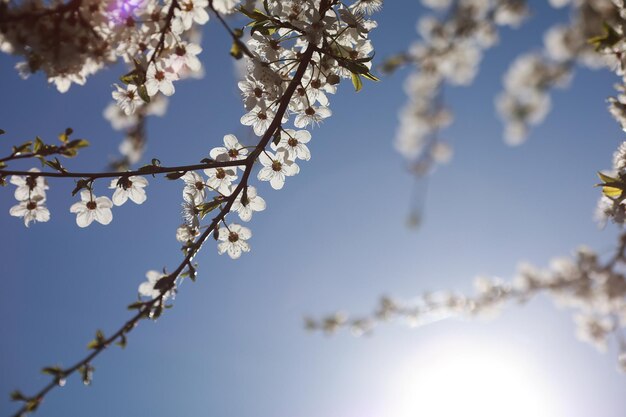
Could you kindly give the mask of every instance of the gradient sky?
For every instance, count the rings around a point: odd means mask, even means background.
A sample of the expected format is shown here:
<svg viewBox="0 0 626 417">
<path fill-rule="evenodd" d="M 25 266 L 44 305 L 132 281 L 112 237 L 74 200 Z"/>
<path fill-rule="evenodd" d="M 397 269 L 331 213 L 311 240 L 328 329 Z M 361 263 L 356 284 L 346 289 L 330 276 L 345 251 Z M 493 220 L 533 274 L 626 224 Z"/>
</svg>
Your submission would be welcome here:
<svg viewBox="0 0 626 417">
<path fill-rule="evenodd" d="M 578 70 L 570 89 L 553 94 L 553 111 L 522 147 L 508 148 L 502 141 L 502 127 L 492 101 L 501 88 L 501 78 L 509 63 L 520 53 L 539 48 L 544 30 L 557 21 L 567 21 L 567 12 L 551 10 L 541 3 L 521 31 L 504 30 L 500 44 L 486 54 L 478 80 L 470 87 L 446 90 L 446 98 L 457 115 L 454 125 L 442 134 L 455 145 L 455 159 L 430 179 L 423 225 L 416 231 L 405 226 L 413 181 L 392 146 L 398 111 L 404 101 L 404 71 L 376 84 L 368 82 L 358 95 L 346 83 L 332 100 L 333 116 L 313 131 L 312 158 L 280 193 L 264 184 L 258 187 L 269 208 L 252 220 L 252 252 L 235 261 L 219 255 L 210 241 L 197 258 L 200 266 L 198 283 L 184 282 L 173 308 L 156 323 L 144 322 L 130 335 L 127 350 L 113 349 L 98 357 L 93 387 L 85 388 L 76 377 L 48 396 L 38 416 L 387 417 L 418 416 L 398 407 L 398 387 L 408 375 L 420 375 L 425 357 L 444 363 L 471 351 L 499 352 L 522 367 L 533 370 L 538 395 L 549 393 L 549 408 L 555 417 L 622 417 L 626 411 L 626 377 L 617 373 L 614 352 L 604 355 L 576 339 L 570 311 L 556 309 L 546 296 L 505 310 L 495 321 L 448 321 L 413 330 L 397 323 L 381 327 L 371 337 L 355 338 L 346 333 L 331 337 L 307 334 L 302 327 L 303 314 L 321 315 L 340 309 L 356 313 L 370 312 L 381 293 L 409 299 L 426 291 L 446 288 L 469 292 L 475 275 L 512 277 L 520 260 L 544 267 L 555 256 L 567 255 L 583 243 L 607 255 L 614 245 L 615 229 L 599 230 L 591 219 L 598 193 L 595 172 L 610 165 L 611 155 L 624 136 L 607 112 L 605 100 L 617 79 L 605 71 Z M 32 394 L 49 380 L 38 372 L 42 366 L 73 363 L 86 353 L 85 346 L 99 327 L 108 334 L 130 316 L 124 307 L 132 301 L 147 269 L 175 268 L 181 258 L 174 232 L 180 221 L 181 183 L 150 178 L 147 203 L 139 207 L 130 203 L 114 210 L 113 224 L 79 229 L 70 211 L 72 183 L 52 179 L 48 196 L 52 221 L 25 228 L 20 220 L 9 216 L 13 189 L 0 190 L 0 227 L 2 231 L 0 311 L 0 412 L 7 416 L 17 407 L 6 399 L 13 388 Z M 9 132 L 0 139 L 2 154 L 9 153 L 10 145 L 39 136 L 51 141 L 68 125 L 93 144 L 76 159 L 64 162 L 71 170 L 104 169 L 109 156 L 114 156 L 121 138 L 102 117 L 112 86 L 124 68 L 108 69 L 62 96 L 39 75 L 23 82 L 13 69 L 15 58 L 0 55 L 1 80 L 0 128 Z M 156 156 L 167 166 L 200 161 L 229 132 L 250 143 L 254 137 L 238 123 L 242 110 L 228 52 L 230 44 L 221 27 L 210 21 L 203 41 L 206 78 L 178 83 L 166 117 L 149 120 L 147 161 Z M 373 37 L 378 59 L 399 51 L 415 38 L 415 23 L 421 7 L 404 2 L 387 2 Z M 409 402 L 419 405 L 421 392 L 409 392 Z M 96 185 L 97 193 L 108 193 L 104 183 Z"/>
</svg>

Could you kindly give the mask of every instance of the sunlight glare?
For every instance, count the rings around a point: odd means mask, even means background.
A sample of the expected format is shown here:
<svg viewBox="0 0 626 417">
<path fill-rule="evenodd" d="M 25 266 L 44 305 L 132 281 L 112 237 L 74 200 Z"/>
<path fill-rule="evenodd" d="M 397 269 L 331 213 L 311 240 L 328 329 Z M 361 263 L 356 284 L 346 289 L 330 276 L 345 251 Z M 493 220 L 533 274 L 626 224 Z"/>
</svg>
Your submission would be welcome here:
<svg viewBox="0 0 626 417">
<path fill-rule="evenodd" d="M 508 348 L 485 345 L 479 346 L 460 343 L 448 343 L 422 351 L 398 370 L 397 375 L 390 384 L 390 416 L 399 417 L 458 417 L 463 416 L 474 417 L 552 417 L 560 415 L 557 411 L 554 390 L 539 370 L 533 366 L 529 356 L 521 351 Z"/>
</svg>

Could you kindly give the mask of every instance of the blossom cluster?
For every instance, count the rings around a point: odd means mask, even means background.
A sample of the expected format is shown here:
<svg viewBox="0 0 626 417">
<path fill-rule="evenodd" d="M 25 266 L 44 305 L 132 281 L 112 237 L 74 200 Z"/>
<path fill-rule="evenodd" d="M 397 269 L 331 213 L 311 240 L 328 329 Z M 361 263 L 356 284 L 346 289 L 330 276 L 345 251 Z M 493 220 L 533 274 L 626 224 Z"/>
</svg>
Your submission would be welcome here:
<svg viewBox="0 0 626 417">
<path fill-rule="evenodd" d="M 241 118 L 241 123 L 252 128 L 256 136 L 265 137 L 275 118 L 280 117 L 280 128 L 274 132 L 271 151 L 263 149 L 257 156 L 261 166 L 257 176 L 258 180 L 269 182 L 273 189 L 282 189 L 287 177 L 298 174 L 300 170 L 297 160 L 308 161 L 311 155 L 307 145 L 312 136 L 305 128 L 315 126 L 331 115 L 328 94 L 334 94 L 340 79 L 350 77 L 352 73 L 341 66 L 344 62 L 367 58 L 373 49 L 367 37 L 368 30 L 376 26 L 359 11 L 375 10 L 376 2 L 357 2 L 351 8 L 339 6 L 337 15 L 320 16 L 317 10 L 319 2 L 307 1 L 269 2 L 265 15 L 258 10 L 253 17 L 259 21 L 275 21 L 279 28 L 275 33 L 256 31 L 246 43 L 250 54 L 247 58 L 247 75 L 239 84 L 246 113 Z M 204 169 L 205 177 L 195 172 L 188 172 L 181 178 L 186 184 L 183 192 L 185 199 L 184 210 L 187 223 L 179 229 L 180 241 L 188 240 L 197 234 L 198 217 L 212 192 L 217 195 L 212 198 L 229 198 L 237 188 L 238 170 L 234 167 Z M 234 258 L 249 249 L 245 241 L 251 235 L 245 227 L 234 230 L 232 226 L 219 229 L 219 253 L 227 252 Z M 242 221 L 250 220 L 252 213 L 265 209 L 265 202 L 257 193 L 255 187 L 246 187 L 246 195 L 238 194 L 231 210 L 237 212 Z M 249 151 L 240 144 L 234 135 L 226 135 L 223 146 L 212 149 L 209 156 L 217 162 L 244 160 Z M 301 55 L 309 48 L 321 48 L 313 56 L 282 115 L 277 116 L 286 88 L 292 81 Z M 321 52 L 329 43 L 334 57 Z M 282 128 L 292 118 L 295 129 Z M 244 164 L 238 167 L 245 172 Z"/>
<path fill-rule="evenodd" d="M 120 206 L 130 199 L 137 204 L 142 204 L 147 198 L 144 189 L 149 183 L 143 176 L 122 176 L 112 180 L 109 188 L 115 190 L 111 199 L 105 196 L 96 197 L 93 192 L 91 185 L 86 184 L 84 188 L 80 193 L 80 201 L 73 204 L 70 208 L 70 212 L 76 214 L 76 224 L 82 228 L 89 226 L 94 220 L 106 226 L 112 221 L 112 205 Z M 10 209 L 10 215 L 23 218 L 26 226 L 33 222 L 47 222 L 50 218 L 50 212 L 45 206 L 46 195 L 44 191 L 49 188 L 44 177 L 35 175 L 27 176 L 12 175 L 9 182 L 17 187 L 14 194 L 19 203 Z M 41 172 L 34 167 L 30 172 L 36 173 Z"/>
<path fill-rule="evenodd" d="M 566 87 L 572 77 L 575 65 L 579 64 L 589 68 L 615 67 L 615 56 L 611 54 L 599 54 L 589 41 L 600 34 L 604 24 L 617 24 L 619 19 L 616 7 L 608 0 L 578 1 L 564 1 L 552 0 L 551 5 L 556 8 L 570 7 L 571 18 L 568 24 L 559 24 L 552 27 L 545 33 L 543 41 L 543 51 L 523 54 L 513 62 L 504 77 L 504 90 L 496 99 L 496 106 L 505 124 L 505 140 L 508 144 L 517 145 L 524 142 L 531 126 L 537 125 L 544 120 L 551 107 L 550 90 L 555 87 L 560 88 Z"/>
<path fill-rule="evenodd" d="M 11 176 L 10 183 L 16 186 L 14 195 L 18 203 L 10 209 L 10 215 L 23 218 L 26 228 L 32 222 L 47 222 L 50 218 L 50 211 L 45 207 L 46 197 L 46 191 L 49 187 L 45 178 L 33 176 Z M 28 171 L 35 173 L 39 172 L 38 168 L 33 168 Z"/>
<path fill-rule="evenodd" d="M 118 88 L 115 95 L 134 96 L 124 101 L 124 107 L 129 114 L 138 106 L 139 92 L 135 89 L 143 85 L 150 97 L 159 91 L 166 95 L 174 93 L 173 81 L 201 69 L 197 54 L 202 50 L 193 40 L 192 24 L 202 25 L 209 20 L 207 0 L 78 0 L 46 2 L 41 0 L 31 0 L 14 4 L 10 2 L 0 2 L 0 51 L 23 56 L 26 60 L 17 64 L 17 69 L 24 78 L 37 71 L 44 71 L 50 83 L 54 83 L 60 92 L 68 91 L 72 83 L 83 85 L 88 76 L 120 60 L 135 66 L 137 71 L 134 75 L 140 77 L 142 82 L 133 84 L 135 88 L 127 86 Z M 231 12 L 238 2 L 231 0 L 213 0 L 213 7 L 224 12 Z"/>
<path fill-rule="evenodd" d="M 530 13 L 526 0 L 461 0 L 453 2 L 449 0 L 422 0 L 423 5 L 434 9 L 435 13 L 421 18 L 416 26 L 421 40 L 414 43 L 405 54 L 391 59 L 387 65 L 389 70 L 407 63 L 415 64 L 415 69 L 405 81 L 405 89 L 409 99 L 399 116 L 400 121 L 395 140 L 396 149 L 413 163 L 414 171 L 420 174 L 428 173 L 435 164 L 448 162 L 453 152 L 450 144 L 442 139 L 440 132 L 452 122 L 453 114 L 443 101 L 443 89 L 445 85 L 457 86 L 471 84 L 477 73 L 484 52 L 498 43 L 500 26 L 516 27 L 521 25 Z M 615 66 L 615 56 L 599 54 L 587 40 L 601 34 L 603 24 L 618 25 L 619 14 L 611 0 L 550 0 L 550 5 L 555 8 L 570 8 L 571 19 L 567 25 L 556 25 L 545 33 L 543 51 L 524 54 L 514 60 L 504 77 L 504 90 L 496 99 L 496 107 L 505 124 L 504 138 L 509 145 L 517 145 L 525 140 L 530 127 L 543 121 L 550 109 L 550 90 L 554 87 L 566 87 L 576 63 L 593 68 Z"/>
<path fill-rule="evenodd" d="M 110 162 L 110 166 L 116 170 L 122 172 L 127 170 L 140 161 L 144 154 L 146 147 L 147 138 L 145 132 L 145 126 L 147 117 L 152 116 L 164 116 L 167 110 L 168 104 L 168 98 L 162 95 L 157 95 L 151 101 L 140 108 L 134 114 L 128 115 L 114 102 L 111 102 L 105 109 L 103 113 L 105 119 L 109 121 L 113 129 L 120 131 L 124 131 L 125 135 L 119 146 L 120 157 Z"/>
<path fill-rule="evenodd" d="M 395 137 L 395 146 L 399 152 L 414 163 L 414 170 L 420 174 L 427 173 L 434 164 L 447 162 L 451 158 L 452 152 L 451 146 L 440 138 L 439 131 L 452 123 L 452 112 L 443 104 L 442 91 L 444 84 L 457 85 L 469 85 L 476 76 L 484 51 L 498 42 L 498 26 L 518 26 L 524 19 L 528 13 L 525 1 L 517 0 L 501 0 L 493 2 L 486 0 L 461 0 L 453 2 L 448 0 L 422 0 L 423 5 L 434 9 L 435 13 L 420 18 L 417 24 L 417 30 L 421 39 L 413 43 L 407 53 L 390 61 L 390 69 L 408 62 L 416 66 L 405 82 L 405 90 L 409 99 L 399 115 L 400 122 Z"/>
<path fill-rule="evenodd" d="M 264 1 L 262 9 L 239 9 L 250 21 L 251 33 L 244 41 L 232 32 L 235 46 L 243 52 L 247 72 L 239 84 L 245 111 L 240 120 L 242 125 L 249 126 L 259 138 L 257 146 L 243 146 L 233 134 L 224 135 L 223 145 L 211 149 L 202 170 L 182 168 L 178 171 L 169 170 L 168 178 L 183 180 L 183 223 L 175 233 L 186 253 L 195 253 L 206 238 L 208 229 L 213 231 L 219 255 L 226 253 L 234 260 L 250 250 L 251 230 L 239 224 L 227 222 L 228 213 L 236 213 L 242 222 L 250 222 L 253 213 L 266 209 L 266 202 L 248 182 L 255 164 L 260 165 L 256 178 L 277 190 L 283 188 L 287 178 L 300 172 L 299 161 L 307 161 L 312 157 L 308 145 L 311 139 L 309 129 L 331 116 L 329 95 L 335 94 L 341 79 L 351 79 L 357 91 L 362 85 L 362 78 L 376 79 L 370 72 L 373 47 L 367 35 L 377 24 L 367 16 L 381 8 L 382 0 L 357 0 L 351 5 L 325 0 Z M 108 17 L 96 20 L 118 36 L 118 45 L 125 39 L 120 55 L 125 61 L 133 63 L 135 69 L 121 78 L 125 86 L 116 85 L 112 95 L 116 102 L 107 108 L 105 115 L 116 129 L 126 129 L 130 134 L 121 147 L 125 168 L 139 160 L 144 142 L 139 139 L 138 127 L 148 114 L 163 114 L 166 104 L 165 97 L 174 93 L 173 82 L 186 72 L 200 70 L 200 63 L 197 57 L 200 47 L 184 40 L 183 34 L 208 21 L 208 0 L 172 1 L 161 6 L 151 1 L 112 3 L 105 9 L 100 3 L 97 9 Z M 70 211 L 76 214 L 77 226 L 86 227 L 94 221 L 106 225 L 112 221 L 112 207 L 130 200 L 141 205 L 146 199 L 145 188 L 148 184 L 144 176 L 121 172 L 118 177 L 112 178 L 109 188 L 114 190 L 112 198 L 94 195 L 94 185 L 101 177 L 82 178 L 73 193 L 80 193 L 80 201 L 71 206 Z M 64 20 L 88 4 L 77 1 L 49 7 L 44 15 Z M 155 274 L 149 274 L 150 288 L 142 284 L 140 295 L 163 299 L 163 291 L 155 291 Z M 35 215 L 33 210 L 15 212 L 29 222 L 33 219 L 45 222 L 50 216 Z M 220 211 L 210 225 L 201 225 L 205 216 L 214 210 Z M 227 0 L 221 7 L 231 10 L 239 2 Z M 29 178 L 13 175 L 12 183 L 25 183 Z M 159 163 L 154 160 L 147 173 L 159 172 Z M 209 6 L 219 13 L 218 1 Z M 33 3 L 32 8 L 45 7 L 42 3 Z M 117 28 L 123 21 L 130 29 Z M 175 291 L 175 281 L 167 290 Z"/>
<path fill-rule="evenodd" d="M 234 260 L 250 250 L 251 229 L 230 221 L 227 216 L 236 214 L 242 222 L 250 221 L 254 213 L 265 210 L 266 202 L 249 182 L 257 166 L 256 178 L 276 190 L 283 188 L 287 178 L 300 172 L 299 162 L 311 159 L 309 130 L 332 115 L 329 98 L 343 79 L 350 79 L 357 91 L 363 87 L 363 79 L 377 80 L 370 70 L 374 51 L 368 35 L 377 25 L 368 16 L 382 8 L 382 0 L 355 0 L 348 4 L 335 0 L 265 0 L 261 2 L 248 2 L 236 10 L 248 19 L 248 31 L 231 29 L 220 14 L 232 11 L 241 2 L 236 0 L 71 0 L 65 2 L 34 0 L 17 5 L 4 1 L 0 3 L 0 49 L 23 56 L 27 59 L 17 67 L 23 75 L 42 70 L 61 92 L 67 91 L 71 83 L 83 84 L 87 76 L 121 58 L 131 67 L 111 93 L 117 108 L 108 108 L 106 115 L 116 127 L 128 130 L 140 126 L 144 117 L 151 113 L 161 113 L 159 105 L 150 111 L 148 105 L 175 93 L 175 81 L 201 70 L 199 45 L 191 40 L 194 30 L 208 21 L 211 9 L 233 38 L 232 56 L 245 61 L 246 75 L 239 84 L 245 109 L 240 121 L 259 137 L 257 145 L 244 147 L 234 135 L 224 135 L 223 146 L 217 146 L 198 164 L 163 168 L 157 159 L 135 171 L 95 173 L 71 173 L 57 161 L 16 148 L 7 160 L 37 158 L 57 172 L 16 171 L 0 166 L 0 178 L 11 175 L 11 182 L 18 186 L 20 205 L 45 200 L 45 177 L 77 178 L 72 195 L 79 194 L 80 200 L 70 207 L 79 227 L 86 227 L 95 222 L 107 225 L 113 220 L 112 208 L 129 200 L 141 205 L 146 199 L 147 175 L 164 175 L 171 180 L 183 181 L 183 222 L 175 236 L 183 245 L 184 259 L 173 272 L 148 271 L 145 282 L 137 288 L 141 299 L 128 307 L 137 314 L 108 339 L 100 330 L 88 347 L 94 351 L 75 367 L 65 370 L 58 367 L 46 369 L 55 378 L 41 393 L 29 398 L 17 392 L 12 398 L 25 404 L 19 414 L 34 411 L 48 391 L 73 372 L 91 373 L 90 360 L 114 342 L 125 346 L 127 333 L 143 318 L 158 318 L 176 292 L 179 279 L 196 276 L 193 258 L 211 235 L 215 238 L 219 255 L 226 253 Z M 48 220 L 49 216 L 32 212 L 35 207 L 14 213 L 25 218 L 25 223 Z M 94 194 L 96 186 L 104 178 L 110 180 L 111 198 Z M 139 160 L 141 154 L 122 150 L 128 166 Z M 213 210 L 209 224 L 202 222 Z M 260 8 L 246 7 L 254 3 Z"/>
<path fill-rule="evenodd" d="M 176 238 L 188 250 L 196 247 L 202 228 L 202 219 L 214 209 L 228 210 L 218 217 L 223 225 L 214 231 L 218 252 L 236 259 L 251 249 L 248 240 L 253 236 L 250 229 L 237 223 L 227 223 L 226 218 L 228 212 L 237 214 L 241 222 L 249 222 L 254 213 L 265 210 L 266 202 L 247 181 L 254 161 L 258 161 L 260 165 L 257 175 L 258 181 L 267 182 L 275 190 L 282 190 L 287 178 L 300 173 L 299 161 L 307 161 L 312 157 L 308 145 L 312 135 L 307 129 L 317 125 L 331 115 L 329 95 L 334 94 L 342 78 L 353 78 L 368 75 L 373 48 L 367 37 L 370 30 L 376 27 L 375 22 L 366 18 L 366 14 L 378 10 L 383 2 L 375 0 L 360 0 L 349 6 L 338 4 L 334 13 L 320 13 L 321 1 L 267 1 L 264 10 L 243 11 L 258 26 L 274 29 L 255 31 L 240 48 L 246 48 L 246 75 L 238 84 L 246 112 L 239 121 L 245 126 L 249 126 L 261 141 L 256 147 L 244 147 L 233 133 L 224 136 L 223 145 L 210 149 L 210 160 L 221 165 L 198 171 L 187 171 L 180 178 L 185 184 L 183 191 L 183 224 L 177 229 Z M 147 292 L 144 283 L 140 294 L 154 298 L 160 294 Z M 302 68 L 304 55 L 309 55 L 309 62 Z M 293 123 L 293 129 L 286 126 L 289 122 Z"/>
<path fill-rule="evenodd" d="M 612 339 L 615 343 L 619 368 L 626 373 L 626 234 L 622 233 L 615 255 L 604 262 L 596 252 L 586 248 L 579 249 L 573 258 L 567 257 L 553 260 L 549 268 L 541 270 L 527 264 L 521 266 L 516 277 L 511 282 L 481 277 L 476 280 L 476 294 L 472 296 L 449 292 L 429 293 L 407 304 L 388 297 L 382 297 L 377 308 L 372 314 L 361 317 L 350 317 L 343 313 L 335 313 L 319 319 L 305 318 L 305 326 L 310 330 L 331 333 L 343 328 L 350 328 L 355 335 L 371 332 L 377 324 L 399 318 L 405 319 L 412 327 L 451 317 L 468 317 L 491 315 L 510 302 L 524 303 L 538 294 L 548 294 L 558 306 L 572 309 L 578 337 L 606 352 Z M 548 91 L 552 86 L 564 86 L 571 76 L 572 67 L 576 62 L 591 67 L 608 67 L 622 80 L 616 87 L 618 95 L 609 99 L 609 111 L 626 132 L 626 121 L 626 4 L 625 0 L 601 1 L 554 1 L 550 2 L 555 8 L 570 4 L 574 11 L 571 26 L 553 28 L 545 35 L 545 51 L 541 54 L 524 54 L 513 63 L 505 78 L 505 91 L 498 99 L 497 104 L 508 125 L 507 140 L 513 145 L 523 140 L 529 125 L 539 123 L 549 110 L 550 102 Z M 603 194 L 598 205 L 597 216 L 603 224 L 610 220 L 620 225 L 626 223 L 626 142 L 622 142 L 614 154 L 612 171 L 599 174 Z M 604 33 L 598 35 L 598 29 L 604 26 Z"/>
<path fill-rule="evenodd" d="M 622 0 L 614 0 L 614 23 L 610 24 L 605 22 L 604 26 L 605 30 L 604 34 L 591 39 L 598 53 L 602 55 L 605 61 L 616 75 L 620 77 L 620 83 L 615 86 L 617 93 L 615 97 L 608 98 L 609 112 L 619 124 L 623 131 L 626 131 L 626 71 L 626 34 L 623 29 L 626 22 L 626 3 Z M 596 210 L 596 218 L 602 226 L 611 221 L 623 227 L 626 220 L 625 192 L 626 186 L 626 141 L 623 141 L 614 154 L 612 168 L 607 172 L 599 174 L 603 193 L 598 202 Z"/>
<path fill-rule="evenodd" d="M 620 369 L 626 373 L 626 344 L 624 340 L 626 325 L 626 285 L 624 249 L 626 234 L 621 239 L 619 254 L 603 264 L 598 254 L 587 248 L 580 248 L 573 257 L 555 258 L 548 268 L 541 270 L 529 264 L 520 265 L 516 278 L 509 282 L 496 278 L 478 277 L 475 282 L 476 295 L 472 296 L 449 292 L 427 294 L 407 304 L 389 297 L 382 297 L 376 310 L 369 316 L 351 318 L 341 312 L 319 319 L 307 318 L 305 325 L 310 330 L 320 330 L 330 334 L 342 328 L 350 328 L 355 335 L 371 332 L 378 323 L 403 318 L 411 327 L 419 326 L 446 318 L 461 317 L 491 316 L 508 303 L 522 304 L 539 294 L 548 293 L 558 307 L 573 309 L 578 338 L 592 344 L 602 351 L 606 351 L 612 337 L 617 343 L 617 355 Z"/>
</svg>

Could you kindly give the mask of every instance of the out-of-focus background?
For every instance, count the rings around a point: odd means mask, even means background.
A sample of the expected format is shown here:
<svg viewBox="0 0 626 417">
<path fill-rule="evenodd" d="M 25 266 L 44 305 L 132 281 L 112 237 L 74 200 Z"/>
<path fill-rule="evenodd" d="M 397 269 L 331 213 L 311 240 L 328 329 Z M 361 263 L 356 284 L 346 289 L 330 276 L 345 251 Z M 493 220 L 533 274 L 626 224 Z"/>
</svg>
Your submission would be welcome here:
<svg viewBox="0 0 626 417">
<path fill-rule="evenodd" d="M 445 321 L 415 330 L 399 325 L 380 326 L 370 337 L 356 338 L 346 332 L 332 337 L 305 333 L 302 318 L 306 313 L 319 316 L 340 309 L 356 313 L 369 313 L 382 293 L 408 299 L 427 291 L 447 289 L 469 292 L 475 275 L 512 277 L 519 261 L 545 266 L 555 256 L 567 255 L 583 243 L 606 255 L 614 247 L 615 229 L 599 230 L 592 217 L 598 194 L 595 171 L 610 167 L 611 155 L 624 136 L 605 108 L 615 77 L 607 71 L 578 70 L 571 87 L 553 95 L 553 111 L 522 147 L 506 147 L 493 103 L 508 65 L 518 54 L 541 47 L 543 32 L 557 21 L 567 21 L 567 14 L 533 2 L 533 16 L 520 30 L 503 30 L 500 44 L 486 54 L 480 75 L 471 87 L 446 90 L 446 100 L 456 112 L 455 124 L 442 134 L 456 146 L 454 160 L 431 176 L 418 230 L 406 227 L 415 182 L 391 144 L 403 101 L 404 70 L 378 83 L 367 82 L 358 95 L 348 83 L 332 99 L 333 116 L 313 131 L 312 158 L 280 193 L 263 184 L 257 187 L 269 206 L 250 223 L 252 252 L 235 261 L 219 254 L 211 241 L 196 259 L 200 265 L 198 283 L 184 282 L 173 308 L 155 323 L 144 322 L 130 335 L 127 349 L 112 349 L 97 360 L 93 387 L 84 387 L 77 377 L 48 396 L 38 416 L 89 416 L 352 417 L 483 416 L 622 417 L 626 411 L 626 377 L 618 372 L 614 354 L 603 355 L 576 339 L 571 313 L 556 308 L 544 297 L 505 310 L 495 321 Z M 14 202 L 12 186 L 0 191 L 0 272 L 0 411 L 7 416 L 17 407 L 7 397 L 15 387 L 32 394 L 49 380 L 38 369 L 55 364 L 69 365 L 83 355 L 97 328 L 109 334 L 130 315 L 125 308 L 134 298 L 147 269 L 175 268 L 181 258 L 174 231 L 180 223 L 181 183 L 157 179 L 150 179 L 147 203 L 115 208 L 113 224 L 79 229 L 70 211 L 72 182 L 51 179 L 47 202 L 53 219 L 26 229 L 21 220 L 7 215 Z M 23 82 L 13 68 L 16 58 L 0 56 L 0 127 L 8 132 L 0 140 L 0 148 L 7 154 L 11 145 L 38 135 L 50 141 L 68 126 L 93 144 L 65 165 L 74 170 L 101 170 L 116 153 L 121 137 L 101 115 L 122 67 L 111 68 L 60 95 L 40 74 Z M 202 59 L 206 70 L 205 79 L 179 82 L 165 117 L 149 119 L 147 160 L 158 157 L 165 166 L 199 161 L 230 132 L 250 144 L 254 135 L 238 123 L 243 111 L 236 84 L 227 34 L 212 20 L 204 34 Z M 378 59 L 403 50 L 415 37 L 415 23 L 423 8 L 408 2 L 387 2 L 378 17 L 379 27 L 372 35 Z M 103 182 L 96 185 L 96 193 L 110 195 Z"/>
</svg>

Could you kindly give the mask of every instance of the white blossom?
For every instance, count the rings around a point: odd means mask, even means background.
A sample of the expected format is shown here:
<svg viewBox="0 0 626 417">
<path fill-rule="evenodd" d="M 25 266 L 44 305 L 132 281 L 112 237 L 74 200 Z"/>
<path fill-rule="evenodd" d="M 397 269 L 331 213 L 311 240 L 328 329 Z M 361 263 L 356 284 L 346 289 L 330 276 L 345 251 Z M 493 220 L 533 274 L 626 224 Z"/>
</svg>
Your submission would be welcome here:
<svg viewBox="0 0 626 417">
<path fill-rule="evenodd" d="M 153 96 L 159 91 L 168 97 L 175 93 L 175 88 L 172 82 L 179 77 L 174 72 L 164 69 L 160 65 L 154 64 L 149 66 L 146 75 L 146 80 L 145 85 L 148 95 Z"/>
<path fill-rule="evenodd" d="M 311 136 L 310 132 L 303 130 L 296 131 L 291 129 L 287 129 L 281 132 L 280 141 L 276 144 L 272 143 L 272 149 L 275 151 L 279 149 L 284 150 L 287 154 L 288 159 L 292 160 L 299 159 L 307 161 L 310 160 L 311 156 L 310 152 L 306 144 L 311 140 Z"/>
<path fill-rule="evenodd" d="M 118 179 L 113 179 L 110 184 L 109 188 L 115 190 L 112 199 L 113 203 L 117 206 L 121 206 L 123 204 L 129 199 L 137 204 L 141 204 L 146 201 L 147 197 L 144 188 L 148 185 L 148 181 L 143 176 L 131 176 L 129 177 L 121 177 Z"/>
<path fill-rule="evenodd" d="M 112 214 L 111 209 L 113 205 L 112 201 L 107 197 L 95 197 L 90 190 L 84 190 L 80 192 L 81 201 L 73 204 L 70 208 L 70 213 L 77 213 L 76 221 L 77 225 L 82 228 L 89 226 L 94 220 L 104 225 L 108 225 L 112 220 Z"/>
<path fill-rule="evenodd" d="M 116 90 L 112 92 L 112 97 L 116 102 L 119 107 L 123 110 L 126 115 L 132 115 L 136 110 L 143 102 L 139 95 L 138 91 L 136 86 L 129 84 L 125 89 L 116 84 L 115 86 Z"/>
<path fill-rule="evenodd" d="M 305 108 L 302 108 L 300 113 L 296 117 L 294 124 L 297 128 L 304 128 L 310 125 L 319 125 L 323 119 L 330 117 L 332 115 L 332 111 L 328 107 L 320 106 L 309 106 Z"/>
<path fill-rule="evenodd" d="M 183 27 L 175 27 L 174 30 L 179 33 L 180 33 L 191 28 L 193 22 L 197 23 L 201 25 L 206 23 L 210 18 L 206 9 L 210 1 L 206 0 L 180 0 L 180 7 L 175 10 L 176 15 L 179 19 L 175 21 L 177 25 L 181 25 Z"/>
<path fill-rule="evenodd" d="M 231 186 L 233 181 L 237 180 L 236 170 L 232 168 L 210 168 L 203 171 L 207 175 L 208 179 L 207 183 L 208 187 L 218 192 L 223 195 L 230 195 L 231 191 Z"/>
<path fill-rule="evenodd" d="M 210 157 L 218 162 L 244 160 L 249 151 L 240 144 L 235 135 L 230 134 L 223 137 L 225 147 L 219 147 L 213 148 L 210 152 Z M 238 168 L 245 169 L 245 165 L 240 165 Z"/>
<path fill-rule="evenodd" d="M 17 187 L 14 193 L 16 200 L 23 201 L 36 197 L 45 197 L 45 190 L 49 189 L 45 178 L 41 176 L 22 176 L 12 175 L 9 182 Z M 41 171 L 36 168 L 30 168 L 29 172 L 37 173 Z"/>
<path fill-rule="evenodd" d="M 269 181 L 273 189 L 278 190 L 283 188 L 285 180 L 285 177 L 295 175 L 299 173 L 299 167 L 295 162 L 288 160 L 286 152 L 278 152 L 274 154 L 267 152 L 260 153 L 259 160 L 264 167 L 258 172 L 258 179 L 262 181 Z"/>
<path fill-rule="evenodd" d="M 273 110 L 268 109 L 265 105 L 260 103 L 241 118 L 241 123 L 244 125 L 253 127 L 254 133 L 258 136 L 263 136 L 267 130 L 274 116 Z"/>
<path fill-rule="evenodd" d="M 250 229 L 237 224 L 232 224 L 228 227 L 223 227 L 219 229 L 219 236 L 218 253 L 220 254 L 227 253 L 233 259 L 237 259 L 241 256 L 242 252 L 250 252 L 250 247 L 246 241 L 250 239 L 252 235 Z"/>
<path fill-rule="evenodd" d="M 50 211 L 44 206 L 45 198 L 38 195 L 30 199 L 21 201 L 10 209 L 10 216 L 21 217 L 24 219 L 25 226 L 28 227 L 31 222 L 47 222 L 50 218 Z"/>
<path fill-rule="evenodd" d="M 251 220 L 253 212 L 263 211 L 266 207 L 266 203 L 264 199 L 257 195 L 256 187 L 250 186 L 247 189 L 247 200 L 245 205 L 242 201 L 243 192 L 238 195 L 234 202 L 232 207 L 232 211 L 237 212 L 241 220 L 247 222 Z"/>
<path fill-rule="evenodd" d="M 179 243 L 187 244 L 194 241 L 196 237 L 200 234 L 198 229 L 187 224 L 183 224 L 177 228 L 176 234 L 176 238 Z"/>
<path fill-rule="evenodd" d="M 140 296 L 149 298 L 154 299 L 161 295 L 161 291 L 154 288 L 158 281 L 168 275 L 155 270 L 149 270 L 146 274 L 147 281 L 140 284 L 138 290 Z M 162 300 L 165 301 L 173 295 L 173 291 L 169 290 L 163 295 Z"/>
<path fill-rule="evenodd" d="M 180 178 L 185 182 L 185 186 L 183 192 L 183 196 L 191 196 L 194 201 L 199 205 L 206 197 L 206 192 L 208 186 L 205 179 L 200 176 L 197 172 L 193 171 L 188 171 Z"/>
</svg>

